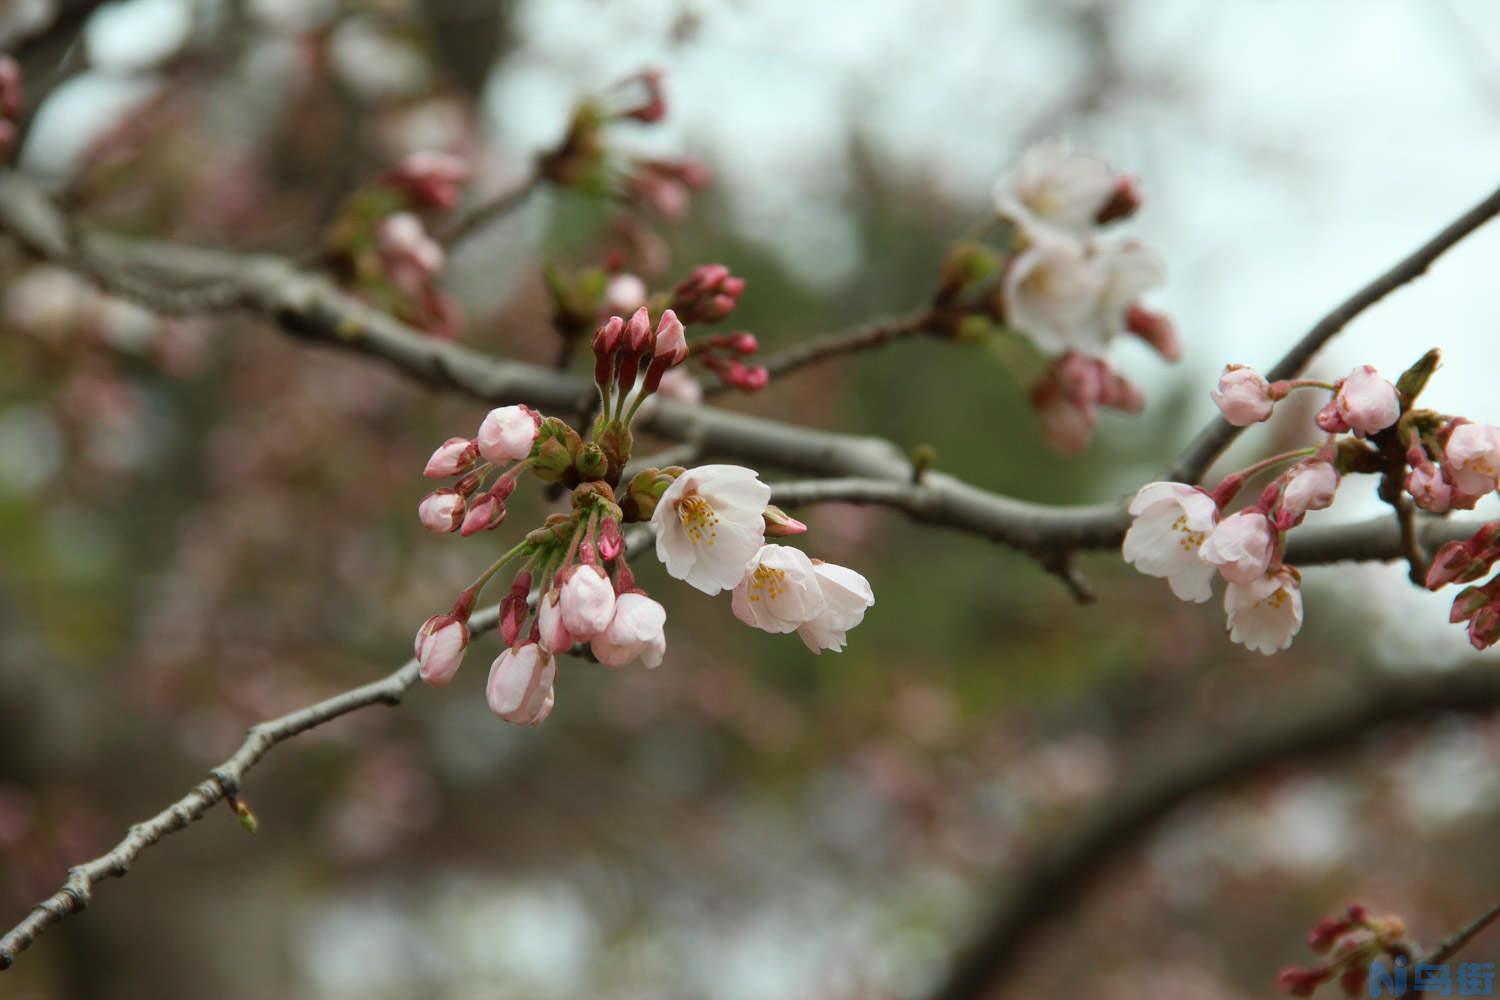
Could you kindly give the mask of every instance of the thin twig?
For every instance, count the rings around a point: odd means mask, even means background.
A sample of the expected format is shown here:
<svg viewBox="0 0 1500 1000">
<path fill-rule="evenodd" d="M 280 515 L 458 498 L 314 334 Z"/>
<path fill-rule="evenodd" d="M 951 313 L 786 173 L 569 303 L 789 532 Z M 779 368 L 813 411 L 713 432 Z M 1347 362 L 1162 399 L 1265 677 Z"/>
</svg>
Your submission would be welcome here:
<svg viewBox="0 0 1500 1000">
<path fill-rule="evenodd" d="M 123 877 L 140 854 L 167 835 L 184 829 L 224 799 L 236 796 L 247 773 L 278 743 L 339 717 L 378 704 L 396 706 L 418 678 L 418 665 L 414 659 L 385 677 L 252 727 L 243 743 L 231 757 L 209 772 L 209 776 L 181 799 L 149 819 L 131 826 L 126 837 L 106 854 L 70 869 L 63 887 L 36 906 L 26 918 L 0 938 L 0 970 L 10 968 L 17 954 L 27 949 L 44 931 L 90 905 L 95 887 L 105 879 Z M 481 634 L 494 628 L 498 621 L 497 608 L 479 611 L 470 619 L 470 634 Z"/>
<path fill-rule="evenodd" d="M 931 311 L 924 309 L 909 314 L 881 320 L 814 338 L 766 357 L 759 362 L 773 378 L 785 375 L 799 369 L 845 355 L 878 348 L 896 340 L 926 332 L 931 322 Z M 705 396 L 718 395 L 731 387 L 721 380 L 709 380 L 704 385 Z"/>
<path fill-rule="evenodd" d="M 1271 381 L 1290 379 L 1299 375 L 1317 352 L 1355 318 L 1393 291 L 1423 275 L 1441 255 L 1500 213 L 1500 189 L 1497 189 L 1408 256 L 1356 292 L 1315 324 L 1265 375 Z M 1216 417 L 1199 434 L 1178 459 L 1168 478 L 1177 482 L 1197 483 L 1244 429 L 1230 425 L 1223 417 Z"/>
<path fill-rule="evenodd" d="M 1400 544 L 1402 556 L 1407 562 L 1409 579 L 1418 586 L 1425 586 L 1428 567 L 1428 560 L 1418 536 L 1415 520 L 1415 506 L 1406 496 L 1398 496 L 1394 505 L 1400 536 Z"/>
<path fill-rule="evenodd" d="M 441 242 L 450 247 L 456 247 L 492 222 L 520 208 L 541 185 L 544 179 L 538 173 L 532 173 L 524 182 L 459 216 L 440 233 Z"/>
<path fill-rule="evenodd" d="M 1500 917 L 1500 903 L 1497 903 L 1467 925 L 1456 932 L 1431 951 L 1423 960 L 1424 964 L 1435 965 L 1445 963 L 1460 951 L 1467 943 Z"/>
</svg>

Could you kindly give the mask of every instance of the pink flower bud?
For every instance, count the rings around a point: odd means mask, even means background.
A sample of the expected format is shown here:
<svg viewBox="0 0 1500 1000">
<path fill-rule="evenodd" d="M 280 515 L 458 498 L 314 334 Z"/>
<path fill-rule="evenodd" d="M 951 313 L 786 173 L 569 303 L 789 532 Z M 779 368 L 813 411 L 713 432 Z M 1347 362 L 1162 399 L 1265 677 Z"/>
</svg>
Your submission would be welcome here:
<svg viewBox="0 0 1500 1000">
<path fill-rule="evenodd" d="M 595 565 L 577 565 L 569 572 L 565 572 L 561 588 L 560 604 L 563 625 L 577 641 L 588 641 L 607 627 L 614 610 L 615 592 L 604 572 Z"/>
<path fill-rule="evenodd" d="M 1076 455 L 1087 448 L 1096 421 L 1094 404 L 1078 399 L 1077 391 L 1085 387 L 1076 384 L 1068 388 L 1057 377 L 1045 377 L 1030 392 L 1030 401 L 1039 418 L 1042 437 L 1049 447 L 1061 454 Z"/>
<path fill-rule="evenodd" d="M 1451 430 L 1445 445 L 1445 462 L 1455 485 L 1466 494 L 1482 496 L 1495 490 L 1500 471 L 1500 429 L 1488 425 L 1465 422 Z"/>
<path fill-rule="evenodd" d="M 442 247 L 428 235 L 420 219 L 410 212 L 398 212 L 381 220 L 376 229 L 377 247 L 389 271 L 401 283 L 399 275 L 406 274 L 419 281 L 430 281 L 440 275 L 445 265 L 445 253 Z"/>
<path fill-rule="evenodd" d="M 440 489 L 426 495 L 419 505 L 419 519 L 424 529 L 437 533 L 447 533 L 457 530 L 464 519 L 465 509 L 465 499 L 458 491 L 449 489 Z"/>
<path fill-rule="evenodd" d="M 640 593 L 624 593 L 617 600 L 608 626 L 592 638 L 591 650 L 599 662 L 607 668 L 619 668 L 639 658 L 648 669 L 660 665 L 667 645 L 664 634 L 665 610 L 659 603 Z"/>
<path fill-rule="evenodd" d="M 788 537 L 808 532 L 808 526 L 804 523 L 788 514 L 780 508 L 774 505 L 768 505 L 763 514 L 765 525 L 765 536 L 770 537 Z"/>
<path fill-rule="evenodd" d="M 1181 343 L 1172 320 L 1163 313 L 1149 309 L 1138 304 L 1132 304 L 1126 311 L 1126 330 L 1139 337 L 1169 362 L 1177 362 L 1181 356 Z"/>
<path fill-rule="evenodd" d="M 479 454 L 488 461 L 501 465 L 526 458 L 531 454 L 533 444 L 541 424 L 540 416 L 528 407 L 521 405 L 511 405 L 491 410 L 481 423 L 476 439 Z"/>
<path fill-rule="evenodd" d="M 482 531 L 491 530 L 499 526 L 505 519 L 507 510 L 502 498 L 498 497 L 494 491 L 490 491 L 478 498 L 469 508 L 460 526 L 460 535 L 467 537 Z"/>
<path fill-rule="evenodd" d="M 429 478 L 444 478 L 463 474 L 471 469 L 477 460 L 478 452 L 477 442 L 459 437 L 455 437 L 447 440 L 436 449 L 428 461 L 423 474 Z"/>
<path fill-rule="evenodd" d="M 522 624 L 529 615 L 528 596 L 533 578 L 530 572 L 523 571 L 514 578 L 510 592 L 502 601 L 499 608 L 500 628 L 503 639 L 507 645 L 514 645 L 518 638 Z"/>
<path fill-rule="evenodd" d="M 599 327 L 594 336 L 592 346 L 597 358 L 612 355 L 622 341 L 626 322 L 619 316 L 611 316 L 606 322 Z"/>
<path fill-rule="evenodd" d="M 744 280 L 733 276 L 724 265 L 711 264 L 697 267 L 674 289 L 672 306 L 685 323 L 708 323 L 722 321 L 733 311 L 744 289 Z"/>
<path fill-rule="evenodd" d="M 1315 423 L 1323 431 L 1330 434 L 1340 434 L 1350 430 L 1336 399 L 1330 401 L 1318 411 L 1315 417 Z"/>
<path fill-rule="evenodd" d="M 750 356 L 758 351 L 758 340 L 754 335 L 748 332 L 741 331 L 730 335 L 726 343 L 730 350 L 743 356 Z"/>
<path fill-rule="evenodd" d="M 1213 401 L 1230 424 L 1241 427 L 1264 421 L 1272 415 L 1275 401 L 1269 384 L 1264 377 L 1249 367 L 1241 365 L 1227 365 L 1215 389 L 1211 393 Z"/>
<path fill-rule="evenodd" d="M 493 661 L 486 686 L 486 701 L 494 713 L 507 722 L 524 725 L 537 725 L 549 715 L 555 700 L 553 685 L 556 674 L 556 660 L 535 643 L 528 642 L 516 649 L 507 648 Z"/>
<path fill-rule="evenodd" d="M 629 351 L 639 354 L 644 354 L 653 343 L 648 311 L 646 307 L 642 306 L 634 313 L 626 324 L 624 335 L 624 341 Z"/>
<path fill-rule="evenodd" d="M 1485 650 L 1500 640 L 1500 608 L 1493 602 L 1479 609 L 1469 621 L 1468 633 L 1471 644 L 1476 650 Z"/>
<path fill-rule="evenodd" d="M 1277 987 L 1291 996 L 1302 997 L 1310 996 L 1322 985 L 1334 976 L 1333 970 L 1322 966 L 1309 968 L 1290 967 L 1282 970 L 1277 977 Z"/>
<path fill-rule="evenodd" d="M 1334 402 L 1344 423 L 1358 434 L 1369 435 L 1383 430 L 1396 422 L 1401 412 L 1400 398 L 1395 386 L 1379 376 L 1372 366 L 1364 365 L 1354 369 L 1342 382 L 1334 398 Z"/>
<path fill-rule="evenodd" d="M 22 70 L 19 63 L 10 55 L 0 55 L 0 118 L 13 120 L 18 119 L 23 109 Z"/>
<path fill-rule="evenodd" d="M 624 539 L 619 523 L 612 518 L 605 518 L 599 528 L 598 549 L 600 558 L 606 562 L 610 562 L 618 558 L 624 550 Z"/>
<path fill-rule="evenodd" d="M 664 359 L 671 366 L 679 365 L 687 358 L 688 350 L 684 326 L 673 310 L 668 309 L 663 314 L 657 328 L 653 350 L 656 357 Z"/>
<path fill-rule="evenodd" d="M 572 648 L 574 641 L 562 620 L 559 595 L 555 588 L 539 598 L 537 612 L 538 641 L 544 650 L 557 654 L 563 654 Z"/>
<path fill-rule="evenodd" d="M 1461 591 L 1454 600 L 1450 608 L 1450 616 L 1449 621 L 1454 624 L 1470 620 L 1479 610 L 1491 602 L 1491 598 L 1484 588 L 1474 586 L 1470 586 Z"/>
<path fill-rule="evenodd" d="M 1316 459 L 1297 464 L 1286 474 L 1284 487 L 1281 492 L 1281 512 L 1287 515 L 1293 524 L 1300 522 L 1307 512 L 1325 509 L 1332 504 L 1339 482 L 1339 477 L 1336 468 L 1329 462 Z"/>
<path fill-rule="evenodd" d="M 468 624 L 451 614 L 433 615 L 420 628 L 415 641 L 415 657 L 420 665 L 419 673 L 422 680 L 431 686 L 440 687 L 449 683 L 460 665 L 469 640 Z"/>
<path fill-rule="evenodd" d="M 385 178 L 387 183 L 405 192 L 418 207 L 446 211 L 456 206 L 463 185 L 470 178 L 470 169 L 463 161 L 449 154 L 438 152 L 417 152 L 407 155 Z"/>
<path fill-rule="evenodd" d="M 1419 508 L 1435 514 L 1447 513 L 1453 506 L 1453 488 L 1439 468 L 1427 459 L 1425 453 L 1420 453 L 1420 462 L 1415 462 L 1405 481 L 1406 490 Z"/>
<path fill-rule="evenodd" d="M 1143 201 L 1137 182 L 1134 178 L 1122 175 L 1117 177 L 1108 198 L 1096 213 L 1094 219 L 1095 223 L 1102 226 L 1112 222 L 1128 218 L 1136 213 Z"/>
</svg>

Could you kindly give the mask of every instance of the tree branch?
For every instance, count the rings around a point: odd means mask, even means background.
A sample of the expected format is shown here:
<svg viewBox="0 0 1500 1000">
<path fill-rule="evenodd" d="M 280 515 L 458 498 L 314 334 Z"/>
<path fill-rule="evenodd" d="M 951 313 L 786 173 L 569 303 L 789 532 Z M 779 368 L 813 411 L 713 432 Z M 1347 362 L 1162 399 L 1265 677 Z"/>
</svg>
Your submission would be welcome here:
<svg viewBox="0 0 1500 1000">
<path fill-rule="evenodd" d="M 1161 821 L 1190 799 L 1243 782 L 1277 766 L 1344 749 L 1382 725 L 1419 723 L 1442 713 L 1487 714 L 1500 708 L 1500 675 L 1490 663 L 1453 671 L 1384 678 L 1339 697 L 1325 699 L 1291 698 L 1283 706 L 1258 713 L 1258 722 L 1205 738 L 1202 733 L 1186 747 L 1162 755 L 1150 769 L 1100 801 L 1088 818 L 1017 865 L 1002 887 L 1001 902 L 929 1000 L 976 1000 L 999 992 L 1025 949 L 1047 922 L 1070 909 L 1114 859 L 1141 842 Z"/>
<path fill-rule="evenodd" d="M 1269 382 L 1290 379 L 1300 374 L 1313 357 L 1326 343 L 1359 315 L 1398 288 L 1422 276 L 1441 255 L 1500 213 L 1500 189 L 1497 189 L 1408 256 L 1366 285 L 1317 322 L 1265 375 Z M 1173 481 L 1196 483 L 1206 474 L 1212 464 L 1233 442 L 1244 429 L 1232 426 L 1221 417 L 1215 417 L 1185 450 L 1167 477 Z"/>
<path fill-rule="evenodd" d="M 773 378 L 844 355 L 877 348 L 893 341 L 929 331 L 932 315 L 931 310 L 923 309 L 904 315 L 877 321 L 852 329 L 819 336 L 766 357 L 760 363 Z M 721 380 L 709 380 L 704 385 L 705 396 L 713 396 L 725 391 L 731 387 Z"/>
<path fill-rule="evenodd" d="M 1498 903 L 1445 940 L 1422 959 L 1423 963 L 1431 965 L 1443 964 L 1453 957 L 1471 940 L 1500 917 L 1500 903 Z"/>
<path fill-rule="evenodd" d="M 533 171 L 523 182 L 460 215 L 448 226 L 441 231 L 440 238 L 445 245 L 456 247 L 494 221 L 518 209 L 542 186 L 543 176 Z"/>
</svg>

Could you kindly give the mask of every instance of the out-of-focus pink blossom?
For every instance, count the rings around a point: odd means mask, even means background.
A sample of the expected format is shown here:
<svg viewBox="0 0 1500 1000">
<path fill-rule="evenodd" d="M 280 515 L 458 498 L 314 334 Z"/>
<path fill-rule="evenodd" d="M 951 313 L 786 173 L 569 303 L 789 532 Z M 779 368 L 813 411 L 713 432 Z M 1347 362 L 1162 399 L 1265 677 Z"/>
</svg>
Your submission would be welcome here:
<svg viewBox="0 0 1500 1000">
<path fill-rule="evenodd" d="M 1076 152 L 1063 141 L 1047 141 L 1026 149 L 1013 169 L 998 182 L 993 193 L 997 212 L 1025 228 L 1054 227 L 1078 237 L 1088 237 L 1100 215 L 1116 194 L 1117 176 L 1107 163 L 1093 156 Z"/>
<path fill-rule="evenodd" d="M 457 203 L 463 187 L 471 175 L 470 169 L 464 161 L 451 154 L 425 151 L 408 154 L 386 178 L 386 182 L 407 193 L 417 207 L 445 211 L 452 209 Z"/>
</svg>

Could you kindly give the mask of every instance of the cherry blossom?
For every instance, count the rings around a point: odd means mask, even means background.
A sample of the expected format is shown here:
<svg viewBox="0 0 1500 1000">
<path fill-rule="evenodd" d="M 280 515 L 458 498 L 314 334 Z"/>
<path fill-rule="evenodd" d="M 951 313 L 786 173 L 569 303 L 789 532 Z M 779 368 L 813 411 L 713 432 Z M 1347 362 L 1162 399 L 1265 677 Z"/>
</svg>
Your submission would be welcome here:
<svg viewBox="0 0 1500 1000">
<path fill-rule="evenodd" d="M 1173 593 L 1181 599 L 1194 602 L 1205 602 L 1212 596 L 1211 583 L 1216 567 L 1199 556 L 1200 548 L 1218 522 L 1219 510 L 1212 497 L 1195 487 L 1176 482 L 1153 482 L 1141 488 L 1131 502 L 1128 511 L 1134 519 L 1124 539 L 1123 552 L 1125 560 L 1147 575 L 1166 578 Z"/>
<path fill-rule="evenodd" d="M 734 615 L 747 625 L 772 633 L 791 633 L 825 614 L 826 605 L 819 578 L 809 557 L 799 549 L 776 544 L 762 546 L 745 568 L 743 578 L 734 589 L 732 607 Z"/>
<path fill-rule="evenodd" d="M 1454 428 L 1448 438 L 1444 451 L 1447 468 L 1451 471 L 1455 485 L 1466 494 L 1482 496 L 1495 490 L 1500 472 L 1500 428 L 1485 424 L 1463 423 Z"/>
<path fill-rule="evenodd" d="M 1111 201 L 1121 180 L 1105 162 L 1095 157 L 1073 151 L 1065 142 L 1049 141 L 1034 146 L 1025 152 L 1012 170 L 997 183 L 993 194 L 997 212 L 1026 228 L 1050 225 L 1078 237 L 1087 236 Z"/>
<path fill-rule="evenodd" d="M 759 550 L 764 538 L 764 513 L 772 492 L 751 469 L 729 465 L 708 465 L 684 471 L 662 495 L 652 516 L 658 558 L 663 562 L 669 575 L 711 595 L 733 588 L 742 580 L 746 566 Z"/>
<path fill-rule="evenodd" d="M 1338 487 L 1340 478 L 1334 465 L 1327 461 L 1318 459 L 1300 463 L 1287 473 L 1281 495 L 1279 514 L 1285 517 L 1289 526 L 1293 523 L 1300 522 L 1307 512 L 1326 509 L 1332 504 Z"/>
<path fill-rule="evenodd" d="M 560 615 L 563 626 L 576 641 L 588 641 L 609 626 L 616 604 L 614 589 L 604 572 L 594 565 L 578 565 L 563 581 L 559 590 Z"/>
<path fill-rule="evenodd" d="M 1223 577 L 1231 583 L 1246 584 L 1264 575 L 1273 557 L 1275 538 L 1274 527 L 1262 511 L 1248 509 L 1240 511 L 1221 521 L 1209 534 L 1200 547 L 1199 554 L 1203 560 L 1216 566 Z"/>
<path fill-rule="evenodd" d="M 1369 365 L 1363 365 L 1354 369 L 1341 383 L 1333 402 L 1344 424 L 1357 433 L 1364 435 L 1374 434 L 1394 424 L 1400 415 L 1401 407 L 1399 395 L 1394 385 L 1379 376 L 1375 368 Z"/>
<path fill-rule="evenodd" d="M 1003 289 L 1007 324 L 1027 336 L 1045 354 L 1060 354 L 1072 348 L 1090 354 L 1101 354 L 1108 340 L 1099 322 L 1100 301 L 1107 279 L 1081 243 L 1067 236 L 1048 232 L 1031 233 L 1029 245 L 1011 261 L 1004 276 Z"/>
<path fill-rule="evenodd" d="M 590 648 L 600 663 L 607 667 L 618 668 L 638 659 L 648 668 L 654 668 L 662 662 L 666 646 L 664 628 L 666 617 L 665 609 L 657 602 L 643 594 L 632 592 L 621 594 L 615 603 L 613 615 L 607 628 L 593 637 Z"/>
<path fill-rule="evenodd" d="M 455 490 L 444 488 L 430 493 L 420 502 L 418 510 L 420 523 L 428 530 L 438 533 L 446 533 L 456 531 L 464 520 L 466 499 Z"/>
<path fill-rule="evenodd" d="M 1225 595 L 1225 608 L 1231 640 L 1257 652 L 1268 655 L 1288 647 L 1300 629 L 1303 618 L 1303 605 L 1298 575 L 1289 567 L 1283 567 L 1244 582 L 1230 582 Z"/>
<path fill-rule="evenodd" d="M 818 653 L 824 650 L 842 651 L 847 641 L 847 632 L 861 623 L 867 610 L 875 603 L 873 589 L 865 577 L 852 569 L 814 559 L 812 564 L 824 601 L 823 613 L 797 627 L 797 633 L 811 651 Z"/>
<path fill-rule="evenodd" d="M 447 440 L 435 450 L 429 459 L 423 474 L 430 478 L 444 478 L 462 474 L 473 467 L 477 459 L 478 451 L 476 443 L 466 438 L 456 437 Z"/>
</svg>

